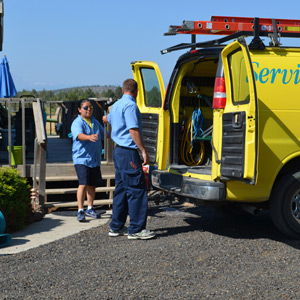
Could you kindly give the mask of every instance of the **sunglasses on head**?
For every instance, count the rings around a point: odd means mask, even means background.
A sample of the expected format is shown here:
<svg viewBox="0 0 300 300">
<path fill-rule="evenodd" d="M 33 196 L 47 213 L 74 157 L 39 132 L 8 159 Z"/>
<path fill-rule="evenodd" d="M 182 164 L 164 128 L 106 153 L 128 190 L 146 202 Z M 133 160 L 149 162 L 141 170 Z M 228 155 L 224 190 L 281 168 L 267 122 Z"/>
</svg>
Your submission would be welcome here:
<svg viewBox="0 0 300 300">
<path fill-rule="evenodd" d="M 93 106 L 84 106 L 82 107 L 84 110 L 88 110 L 88 109 L 92 110 L 93 108 Z"/>
</svg>

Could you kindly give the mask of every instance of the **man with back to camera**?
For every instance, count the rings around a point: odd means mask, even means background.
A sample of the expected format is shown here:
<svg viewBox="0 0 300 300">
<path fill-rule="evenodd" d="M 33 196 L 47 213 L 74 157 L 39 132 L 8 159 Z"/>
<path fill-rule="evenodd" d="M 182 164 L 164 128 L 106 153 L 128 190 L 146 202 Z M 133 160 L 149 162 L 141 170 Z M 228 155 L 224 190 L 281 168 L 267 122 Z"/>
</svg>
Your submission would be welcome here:
<svg viewBox="0 0 300 300">
<path fill-rule="evenodd" d="M 149 158 L 142 139 L 141 115 L 136 102 L 138 90 L 137 82 L 132 79 L 126 79 L 123 84 L 123 96 L 113 105 L 109 114 L 103 117 L 103 121 L 111 123 L 111 138 L 116 144 L 113 153 L 113 157 L 115 169 L 115 188 L 113 200 L 113 212 L 112 219 L 110 226 L 109 236 L 114 237 L 124 235 L 128 235 L 128 239 L 150 239 L 155 237 L 155 233 L 146 229 L 147 214 L 148 206 L 146 182 L 144 176 L 142 166 L 149 163 Z M 129 212 L 130 224 L 128 229 L 124 226 Z M 143 159 L 142 163 L 137 149 L 140 149 Z"/>
</svg>

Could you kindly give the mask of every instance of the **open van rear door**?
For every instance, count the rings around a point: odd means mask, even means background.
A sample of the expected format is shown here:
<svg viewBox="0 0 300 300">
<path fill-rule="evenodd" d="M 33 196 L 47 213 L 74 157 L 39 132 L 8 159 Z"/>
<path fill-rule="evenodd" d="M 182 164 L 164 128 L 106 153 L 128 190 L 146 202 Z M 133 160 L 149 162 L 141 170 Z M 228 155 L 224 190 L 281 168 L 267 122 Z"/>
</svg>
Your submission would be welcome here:
<svg viewBox="0 0 300 300">
<path fill-rule="evenodd" d="M 222 140 L 222 155 L 220 171 L 221 178 L 225 179 L 242 180 L 252 184 L 256 183 L 258 138 L 257 134 L 258 130 L 257 99 L 255 81 L 253 70 L 248 47 L 244 38 L 240 38 L 224 48 L 221 54 L 223 63 L 227 97 L 226 104 L 222 118 L 223 127 Z"/>
<path fill-rule="evenodd" d="M 167 165 L 167 159 L 169 144 L 169 111 L 163 109 L 163 103 L 165 95 L 165 89 L 161 73 L 156 63 L 145 61 L 137 61 L 131 63 L 134 78 L 138 84 L 137 104 L 142 115 L 142 119 L 143 141 L 149 156 L 151 165 L 156 165 L 158 169 L 166 169 Z"/>
</svg>

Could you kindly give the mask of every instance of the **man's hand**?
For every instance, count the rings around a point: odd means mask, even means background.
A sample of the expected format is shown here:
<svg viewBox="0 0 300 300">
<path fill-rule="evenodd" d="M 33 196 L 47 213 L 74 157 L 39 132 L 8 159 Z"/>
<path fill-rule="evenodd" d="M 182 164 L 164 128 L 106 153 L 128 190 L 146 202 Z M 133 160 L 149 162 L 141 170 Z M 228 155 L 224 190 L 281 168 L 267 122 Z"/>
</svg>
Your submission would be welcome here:
<svg viewBox="0 0 300 300">
<path fill-rule="evenodd" d="M 142 140 L 140 132 L 138 128 L 132 128 L 128 130 L 133 140 L 139 149 L 141 150 L 144 162 L 142 164 L 143 166 L 149 164 L 149 157 L 145 147 Z"/>
<path fill-rule="evenodd" d="M 146 151 L 142 151 L 142 155 L 144 162 L 143 160 L 142 166 L 147 165 L 148 165 L 150 161 L 147 151 L 145 150 Z"/>
</svg>

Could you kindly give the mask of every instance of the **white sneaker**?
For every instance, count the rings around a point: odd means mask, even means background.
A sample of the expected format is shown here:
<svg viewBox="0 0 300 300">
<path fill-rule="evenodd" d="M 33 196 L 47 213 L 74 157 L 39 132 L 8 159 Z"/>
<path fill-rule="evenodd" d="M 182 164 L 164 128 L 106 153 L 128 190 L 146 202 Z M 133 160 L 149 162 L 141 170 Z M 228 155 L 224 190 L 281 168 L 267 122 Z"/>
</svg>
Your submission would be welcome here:
<svg viewBox="0 0 300 300">
<path fill-rule="evenodd" d="M 125 225 L 122 229 L 115 231 L 111 229 L 109 231 L 108 235 L 111 237 L 115 237 L 119 236 L 128 235 L 128 229 Z"/>
<path fill-rule="evenodd" d="M 137 239 L 141 239 L 141 240 L 154 238 L 156 235 L 155 233 L 146 229 L 145 229 L 140 232 L 132 234 L 128 234 L 128 239 L 136 240 Z"/>
</svg>

